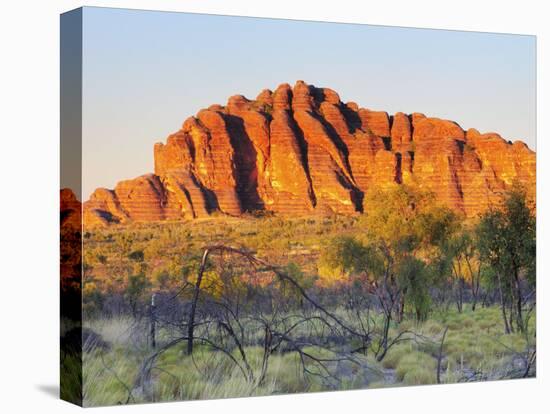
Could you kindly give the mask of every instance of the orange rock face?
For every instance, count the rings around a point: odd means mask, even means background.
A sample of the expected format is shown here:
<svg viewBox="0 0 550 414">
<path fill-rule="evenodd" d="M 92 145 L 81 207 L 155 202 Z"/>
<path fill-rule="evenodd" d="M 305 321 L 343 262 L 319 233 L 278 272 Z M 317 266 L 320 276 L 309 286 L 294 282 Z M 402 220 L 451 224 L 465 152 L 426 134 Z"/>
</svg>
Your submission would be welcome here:
<svg viewBox="0 0 550 414">
<path fill-rule="evenodd" d="M 78 294 L 81 288 L 82 230 L 82 205 L 71 189 L 65 188 L 60 191 L 60 266 L 61 286 L 63 295 L 76 294 L 78 301 Z"/>
<path fill-rule="evenodd" d="M 70 228 L 77 231 L 81 231 L 82 221 L 82 207 L 80 202 L 77 198 L 73 191 L 67 188 L 65 188 L 60 190 L 60 226 L 63 228 Z"/>
<path fill-rule="evenodd" d="M 329 88 L 317 88 L 300 80 L 293 86 L 282 84 L 273 91 L 265 89 L 252 101 L 241 95 L 230 96 L 226 106 L 213 105 L 184 121 L 182 128 L 154 147 L 155 173 L 120 182 L 113 190 L 97 189 L 83 206 L 84 223 L 89 226 L 131 222 L 187 219 L 205 217 L 215 212 L 231 215 L 240 215 L 246 212 L 269 211 L 279 214 L 303 215 L 333 213 L 354 214 L 369 210 L 363 203 L 364 196 L 371 188 L 414 183 L 435 193 L 438 199 L 458 212 L 470 217 L 480 213 L 499 200 L 500 194 L 516 180 L 522 183 L 534 197 L 537 157 L 525 144 L 518 142 L 512 144 L 494 133 L 482 134 L 472 128 L 466 132 L 457 124 L 451 121 L 428 117 L 421 113 L 389 115 L 385 112 L 362 108 L 354 102 L 342 103 L 338 94 Z"/>
<path fill-rule="evenodd" d="M 392 149 L 397 152 L 403 153 L 404 152 L 412 151 L 412 128 L 410 120 L 408 116 L 401 112 L 397 112 L 393 117 L 393 120 L 391 130 L 391 139 Z"/>
</svg>

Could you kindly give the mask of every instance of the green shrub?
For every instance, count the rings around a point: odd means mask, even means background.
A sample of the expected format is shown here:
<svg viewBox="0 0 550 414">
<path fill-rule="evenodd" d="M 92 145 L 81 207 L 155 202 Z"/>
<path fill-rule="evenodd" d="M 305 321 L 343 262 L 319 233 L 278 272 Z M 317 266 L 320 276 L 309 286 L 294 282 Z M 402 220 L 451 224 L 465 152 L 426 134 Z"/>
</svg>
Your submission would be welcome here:
<svg viewBox="0 0 550 414">
<path fill-rule="evenodd" d="M 303 392 L 307 391 L 308 385 L 303 377 L 300 365 L 299 356 L 295 353 L 289 353 L 287 354 L 271 356 L 268 368 L 266 382 L 273 384 L 272 387 L 276 393 L 288 393 Z"/>
<path fill-rule="evenodd" d="M 468 349 L 469 345 L 468 339 L 458 335 L 449 335 L 446 339 L 443 349 L 446 356 L 456 362 L 459 362 L 463 356 L 464 352 Z"/>
<path fill-rule="evenodd" d="M 465 317 L 461 318 L 461 327 L 463 328 L 467 328 L 471 327 L 475 325 L 475 321 L 471 318 L 467 316 L 463 316 Z"/>
<path fill-rule="evenodd" d="M 439 355 L 440 345 L 440 343 L 439 338 L 437 338 L 433 340 L 425 340 L 419 343 L 417 347 L 418 350 L 426 354 L 436 357 Z"/>
<path fill-rule="evenodd" d="M 405 376 L 407 372 L 414 371 L 418 369 L 423 369 L 435 371 L 436 365 L 436 360 L 430 356 L 424 353 L 417 351 L 412 351 L 406 355 L 401 358 L 398 363 L 396 369 L 396 376 L 399 381 L 403 381 Z"/>
<path fill-rule="evenodd" d="M 436 383 L 436 375 L 435 370 L 423 367 L 416 367 L 409 370 L 404 374 L 403 381 L 406 385 L 417 385 L 432 384 Z"/>
<path fill-rule="evenodd" d="M 435 320 L 431 319 L 423 323 L 421 327 L 420 328 L 421 332 L 428 335 L 441 335 L 445 329 L 443 325 L 439 322 Z"/>
<path fill-rule="evenodd" d="M 412 349 L 409 343 L 404 345 L 395 345 L 390 348 L 382 361 L 382 367 L 389 369 L 395 369 L 402 358 L 407 355 L 411 353 Z"/>
<path fill-rule="evenodd" d="M 526 348 L 527 344 L 525 337 L 517 333 L 512 333 L 514 334 L 502 335 L 498 341 L 505 347 L 506 347 L 508 352 L 514 351 L 517 352 L 524 352 Z"/>
</svg>

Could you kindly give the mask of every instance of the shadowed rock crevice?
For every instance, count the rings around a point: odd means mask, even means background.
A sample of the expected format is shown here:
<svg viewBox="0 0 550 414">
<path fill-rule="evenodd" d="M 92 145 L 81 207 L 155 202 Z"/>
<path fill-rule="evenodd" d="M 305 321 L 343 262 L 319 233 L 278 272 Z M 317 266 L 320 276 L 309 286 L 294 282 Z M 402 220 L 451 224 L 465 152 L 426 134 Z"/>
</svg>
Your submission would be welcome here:
<svg viewBox="0 0 550 414">
<path fill-rule="evenodd" d="M 347 106 L 342 104 L 338 106 L 345 119 L 348 128 L 350 133 L 352 134 L 361 129 L 361 121 L 356 111 L 350 108 L 348 102 Z"/>
<path fill-rule="evenodd" d="M 313 113 L 313 117 L 318 120 L 325 130 L 328 136 L 331 140 L 335 146 L 342 155 L 343 169 L 348 179 L 355 185 L 355 182 L 349 162 L 348 158 L 349 154 L 348 148 L 340 136 L 332 125 L 323 117 L 319 114 Z"/>
<path fill-rule="evenodd" d="M 402 184 L 403 180 L 402 165 L 402 154 L 400 153 L 396 153 L 396 167 L 395 182 L 399 184 Z"/>
<path fill-rule="evenodd" d="M 248 211 L 263 210 L 264 204 L 258 193 L 258 179 L 257 152 L 250 138 L 246 132 L 244 126 L 244 122 L 242 118 L 232 115 L 225 115 L 228 131 L 235 155 L 234 158 L 237 183 L 236 186 L 243 210 Z"/>
<path fill-rule="evenodd" d="M 206 211 L 210 214 L 219 211 L 220 207 L 215 193 L 201 184 L 193 174 L 191 177 L 196 186 L 198 187 L 205 202 L 205 207 Z"/>
<path fill-rule="evenodd" d="M 292 117 L 289 117 L 289 125 L 295 136 L 298 147 L 300 151 L 300 157 L 302 166 L 305 173 L 308 184 L 307 196 L 308 196 L 311 202 L 313 207 L 315 207 L 317 203 L 316 196 L 313 187 L 310 171 L 310 166 L 308 160 L 308 144 L 304 137 L 304 133 L 303 132 Z"/>
</svg>

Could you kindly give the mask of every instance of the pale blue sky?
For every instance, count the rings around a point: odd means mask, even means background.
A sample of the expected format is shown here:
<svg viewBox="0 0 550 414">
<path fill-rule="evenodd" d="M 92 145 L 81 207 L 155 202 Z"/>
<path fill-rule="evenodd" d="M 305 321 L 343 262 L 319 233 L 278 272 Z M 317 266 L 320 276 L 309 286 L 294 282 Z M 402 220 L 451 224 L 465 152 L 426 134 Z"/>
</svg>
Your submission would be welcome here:
<svg viewBox="0 0 550 414">
<path fill-rule="evenodd" d="M 253 98 L 264 88 L 274 88 L 283 81 L 292 84 L 299 79 L 315 85 L 329 87 L 338 91 L 343 101 L 356 101 L 360 106 L 390 112 L 422 112 L 427 115 L 455 120 L 464 128 L 474 127 L 483 132 L 495 131 L 510 140 L 522 139 L 534 150 L 535 143 L 535 36 L 525 36 L 343 24 L 97 8 L 85 8 L 83 22 L 83 196 L 85 200 L 96 187 L 112 187 L 119 181 L 153 171 L 153 144 L 179 129 L 185 119 L 213 103 L 224 104 L 229 96 L 238 93 Z"/>
</svg>

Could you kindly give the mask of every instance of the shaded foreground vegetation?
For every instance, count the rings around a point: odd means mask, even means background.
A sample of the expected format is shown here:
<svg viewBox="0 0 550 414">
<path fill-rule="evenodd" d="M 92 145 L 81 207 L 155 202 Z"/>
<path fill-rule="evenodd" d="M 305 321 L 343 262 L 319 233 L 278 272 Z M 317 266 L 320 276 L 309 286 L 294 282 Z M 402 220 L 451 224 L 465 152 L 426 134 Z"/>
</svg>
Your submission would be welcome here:
<svg viewBox="0 0 550 414">
<path fill-rule="evenodd" d="M 450 326 L 443 347 L 443 356 L 441 364 L 441 383 L 451 383 L 524 377 L 535 345 L 533 335 L 505 334 L 501 330 L 499 308 L 491 307 L 460 313 L 451 309 L 447 315 L 438 314 L 424 323 L 392 327 L 392 337 L 405 327 L 413 332 L 403 341 L 391 348 L 380 363 L 373 354 L 356 354 L 348 360 L 334 361 L 326 364 L 339 380 L 332 384 L 321 377 L 305 372 L 298 353 L 284 350 L 271 356 L 264 381 L 259 385 L 248 380 L 230 358 L 206 345 L 198 345 L 191 356 L 186 354 L 186 344 L 182 342 L 168 349 L 159 356 L 152 373 L 150 394 L 144 395 L 134 384 L 142 363 L 151 353 L 146 334 L 147 326 L 141 326 L 132 318 L 119 318 L 93 321 L 89 326 L 111 344 L 109 349 L 89 349 L 84 354 L 84 396 L 86 405 L 100 405 L 137 402 L 234 397 L 329 390 L 338 390 L 436 383 L 440 340 L 445 326 Z M 246 347 L 245 352 L 256 378 L 261 373 L 264 350 L 260 345 Z M 307 346 L 302 351 L 316 357 L 335 359 L 337 354 L 323 347 Z M 315 361 L 305 360 L 307 369 L 315 369 Z M 531 361 L 528 377 L 535 375 L 535 368 Z M 534 317 L 530 322 L 534 330 Z"/>
<path fill-rule="evenodd" d="M 84 335 L 83 404 L 92 405 L 275 394 L 281 393 L 475 381 L 535 376 L 536 368 L 535 280 L 535 222 L 533 210 L 520 187 L 514 187 L 495 208 L 474 221 L 466 221 L 417 188 L 396 186 L 368 194 L 369 214 L 355 217 L 283 218 L 279 217 L 217 218 L 202 221 L 112 227 L 84 234 Z"/>
</svg>

